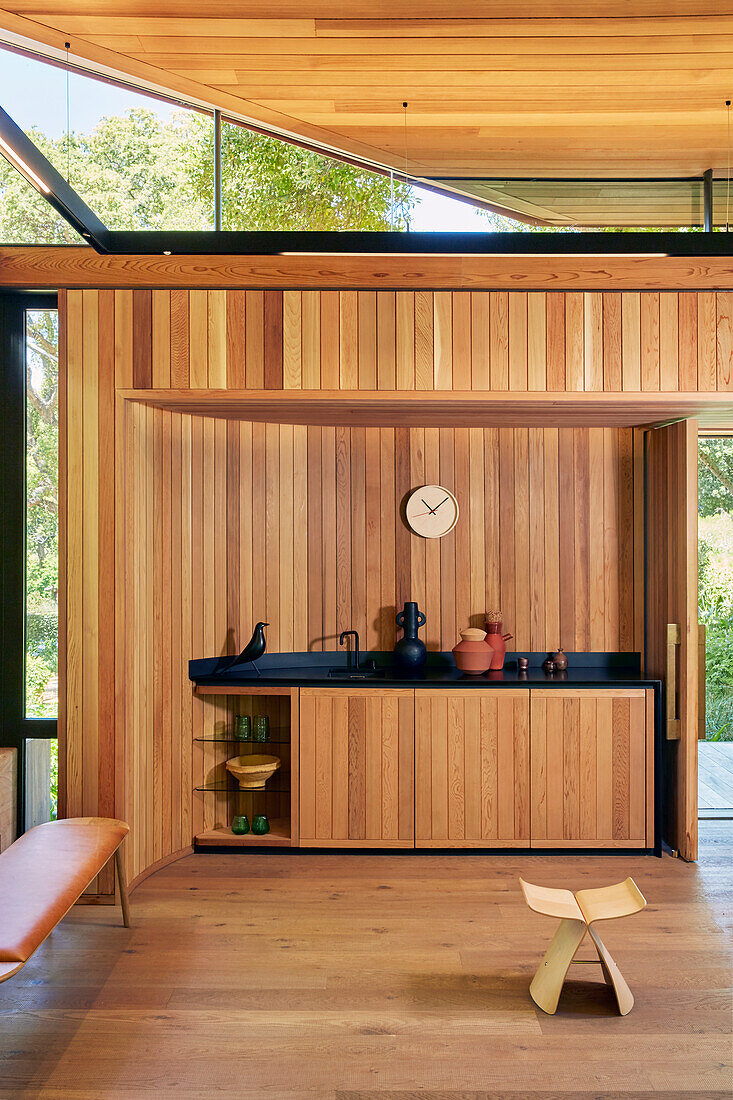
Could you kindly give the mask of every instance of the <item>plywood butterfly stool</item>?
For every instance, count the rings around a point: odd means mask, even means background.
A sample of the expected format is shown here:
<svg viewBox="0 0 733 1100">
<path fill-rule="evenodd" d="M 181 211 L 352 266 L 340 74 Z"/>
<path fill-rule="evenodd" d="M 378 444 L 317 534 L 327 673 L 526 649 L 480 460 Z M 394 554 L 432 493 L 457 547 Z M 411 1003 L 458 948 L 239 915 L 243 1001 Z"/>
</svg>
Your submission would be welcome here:
<svg viewBox="0 0 733 1100">
<path fill-rule="evenodd" d="M 635 999 L 594 925 L 598 921 L 628 916 L 645 908 L 647 902 L 632 879 L 603 888 L 577 891 L 574 895 L 570 890 L 548 888 L 530 884 L 519 878 L 526 902 L 530 909 L 543 915 L 559 918 L 560 924 L 530 986 L 530 994 L 535 1003 L 548 1014 L 554 1014 L 569 967 L 587 933 L 594 943 L 606 983 L 613 989 L 621 1016 L 629 1014 Z M 595 963 L 595 959 L 576 961 Z"/>
</svg>

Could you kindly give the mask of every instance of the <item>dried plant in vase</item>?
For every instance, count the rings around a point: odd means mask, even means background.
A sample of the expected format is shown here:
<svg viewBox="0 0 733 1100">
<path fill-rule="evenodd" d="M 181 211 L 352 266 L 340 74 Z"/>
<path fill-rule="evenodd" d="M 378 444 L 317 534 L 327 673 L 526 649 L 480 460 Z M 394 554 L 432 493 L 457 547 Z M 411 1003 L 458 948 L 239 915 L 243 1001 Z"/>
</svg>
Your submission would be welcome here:
<svg viewBox="0 0 733 1100">
<path fill-rule="evenodd" d="M 493 672 L 503 669 L 506 650 L 506 642 L 514 636 L 510 633 L 502 634 L 502 610 L 491 609 L 486 611 L 485 615 L 487 631 L 486 644 L 490 646 L 494 651 L 490 668 Z"/>
</svg>

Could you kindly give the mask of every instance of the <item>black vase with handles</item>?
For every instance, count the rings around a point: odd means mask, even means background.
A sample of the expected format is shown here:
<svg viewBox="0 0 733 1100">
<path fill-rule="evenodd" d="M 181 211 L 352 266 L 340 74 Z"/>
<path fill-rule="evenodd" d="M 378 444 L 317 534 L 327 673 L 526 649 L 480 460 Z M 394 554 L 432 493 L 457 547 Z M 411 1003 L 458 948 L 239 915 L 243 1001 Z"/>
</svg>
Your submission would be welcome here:
<svg viewBox="0 0 733 1100">
<path fill-rule="evenodd" d="M 425 665 L 427 654 L 426 646 L 418 636 L 418 629 L 426 623 L 426 615 L 418 610 L 417 602 L 406 602 L 403 611 L 396 615 L 396 625 L 403 629 L 403 638 L 398 641 L 394 648 L 394 662 L 396 667 L 402 671 L 415 673 L 420 671 Z"/>
</svg>

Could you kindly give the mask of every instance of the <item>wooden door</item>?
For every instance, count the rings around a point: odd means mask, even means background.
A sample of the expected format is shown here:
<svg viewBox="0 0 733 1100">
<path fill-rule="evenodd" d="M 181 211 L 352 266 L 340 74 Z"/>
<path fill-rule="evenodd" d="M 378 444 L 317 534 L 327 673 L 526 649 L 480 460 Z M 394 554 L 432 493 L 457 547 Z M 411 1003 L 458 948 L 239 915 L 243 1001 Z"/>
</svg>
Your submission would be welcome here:
<svg viewBox="0 0 733 1100">
<path fill-rule="evenodd" d="M 414 691 L 405 689 L 300 689 L 300 846 L 375 847 L 412 847 L 414 830 Z"/>
<path fill-rule="evenodd" d="M 645 674 L 664 681 L 666 698 L 663 738 L 664 791 L 662 812 L 664 840 L 686 860 L 697 859 L 698 600 L 697 487 L 698 438 L 697 421 L 687 421 L 645 432 L 646 623 Z"/>
<path fill-rule="evenodd" d="M 642 689 L 601 691 L 553 689 L 531 691 L 531 847 L 646 848 L 654 845 L 653 790 L 653 692 Z"/>
<path fill-rule="evenodd" d="M 415 847 L 496 847 L 527 846 L 529 839 L 529 690 L 495 689 L 417 690 L 415 706 Z"/>
</svg>

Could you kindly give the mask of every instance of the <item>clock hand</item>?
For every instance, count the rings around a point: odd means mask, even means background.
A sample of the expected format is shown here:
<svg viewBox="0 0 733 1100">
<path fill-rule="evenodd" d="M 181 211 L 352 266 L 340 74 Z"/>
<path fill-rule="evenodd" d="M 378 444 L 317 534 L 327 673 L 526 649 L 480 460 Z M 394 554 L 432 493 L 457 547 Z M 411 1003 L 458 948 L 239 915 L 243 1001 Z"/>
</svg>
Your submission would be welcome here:
<svg viewBox="0 0 733 1100">
<path fill-rule="evenodd" d="M 438 508 L 444 503 L 451 498 L 447 497 L 437 505 L 435 511 L 437 511 L 437 507 Z"/>
<path fill-rule="evenodd" d="M 435 509 L 430 508 L 430 505 L 421 498 L 422 503 L 427 507 L 431 515 L 435 513 Z"/>
</svg>

